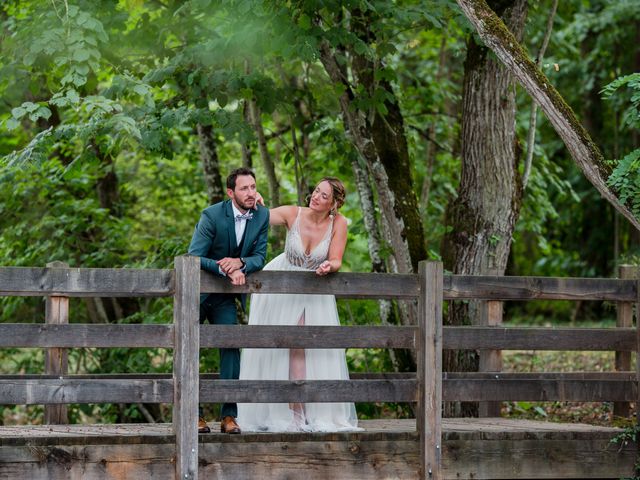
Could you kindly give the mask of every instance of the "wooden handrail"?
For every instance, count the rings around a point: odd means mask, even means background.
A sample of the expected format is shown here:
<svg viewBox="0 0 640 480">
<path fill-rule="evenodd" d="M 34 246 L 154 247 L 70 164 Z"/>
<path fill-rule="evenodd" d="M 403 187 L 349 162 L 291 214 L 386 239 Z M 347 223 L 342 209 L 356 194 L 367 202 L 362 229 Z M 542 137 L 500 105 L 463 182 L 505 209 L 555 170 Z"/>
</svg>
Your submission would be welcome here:
<svg viewBox="0 0 640 480">
<path fill-rule="evenodd" d="M 174 295 L 174 269 L 133 269 L 0 267 L 0 296 L 36 296 L 57 295 L 73 297 L 160 297 Z M 551 277 L 483 276 L 444 275 L 443 280 L 443 300 L 461 299 L 526 301 L 531 300 L 601 300 L 621 302 L 637 302 L 637 281 L 632 279 L 618 279 Z M 330 294 L 345 298 L 417 298 L 419 294 L 418 274 L 336 273 L 319 280 L 315 275 L 304 272 L 287 272 L 263 271 L 249 275 L 246 286 L 232 286 L 226 279 L 214 276 L 206 272 L 200 272 L 203 293 L 285 293 Z"/>
</svg>

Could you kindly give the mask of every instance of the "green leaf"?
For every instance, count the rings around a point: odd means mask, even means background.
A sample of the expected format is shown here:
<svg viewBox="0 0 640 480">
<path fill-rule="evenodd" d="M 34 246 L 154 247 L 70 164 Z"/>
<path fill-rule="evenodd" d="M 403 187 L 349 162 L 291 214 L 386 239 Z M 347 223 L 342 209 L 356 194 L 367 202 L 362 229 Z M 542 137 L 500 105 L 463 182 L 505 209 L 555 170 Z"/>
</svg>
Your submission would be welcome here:
<svg viewBox="0 0 640 480">
<path fill-rule="evenodd" d="M 89 59 L 91 55 L 90 51 L 86 49 L 79 49 L 74 51 L 73 58 L 76 61 L 81 62 L 85 61 Z"/>
<path fill-rule="evenodd" d="M 11 110 L 11 112 L 12 114 L 15 119 L 19 119 L 23 117 L 27 112 L 27 110 L 25 108 L 21 107 L 16 107 Z"/>
<path fill-rule="evenodd" d="M 20 125 L 20 122 L 14 118 L 10 118 L 5 120 L 4 125 L 5 123 L 5 128 L 10 131 L 17 129 Z"/>
<path fill-rule="evenodd" d="M 69 5 L 68 10 L 68 15 L 70 18 L 74 18 L 79 12 L 79 7 L 75 5 Z"/>
<path fill-rule="evenodd" d="M 308 15 L 304 14 L 300 16 L 298 23 L 300 27 L 304 30 L 309 30 L 312 26 L 310 17 Z"/>
<path fill-rule="evenodd" d="M 134 92 L 142 96 L 147 95 L 149 92 L 149 90 L 147 86 L 142 84 L 136 84 L 133 89 Z"/>
</svg>

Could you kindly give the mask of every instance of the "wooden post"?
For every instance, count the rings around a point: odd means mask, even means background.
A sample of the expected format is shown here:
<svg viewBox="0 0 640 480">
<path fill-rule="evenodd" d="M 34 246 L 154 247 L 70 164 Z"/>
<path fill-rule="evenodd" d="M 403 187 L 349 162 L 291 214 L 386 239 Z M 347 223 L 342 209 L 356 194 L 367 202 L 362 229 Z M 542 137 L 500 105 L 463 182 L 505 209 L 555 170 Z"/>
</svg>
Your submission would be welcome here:
<svg viewBox="0 0 640 480">
<path fill-rule="evenodd" d="M 61 324 L 68 324 L 69 318 L 69 298 L 60 296 L 47 296 L 45 304 L 45 322 L 48 325 Z M 64 348 L 47 348 L 45 351 L 45 373 L 49 375 L 65 376 L 68 372 L 68 351 Z M 44 424 L 68 424 L 68 409 L 67 405 L 45 404 L 44 409 Z M 68 264 L 60 261 L 55 261 L 46 264 L 47 268 L 69 268 Z"/>
<path fill-rule="evenodd" d="M 419 330 L 416 355 L 417 360 L 418 404 L 417 426 L 420 439 L 420 479 L 441 479 L 440 462 L 442 453 L 441 430 L 442 404 L 442 313 L 443 291 L 443 268 L 442 263 L 421 261 L 419 265 L 419 282 L 420 286 L 419 309 Z"/>
<path fill-rule="evenodd" d="M 640 267 L 636 267 L 636 293 L 637 291 L 635 308 L 636 314 L 636 392 L 635 411 L 636 421 L 636 427 L 640 426 Z M 637 474 L 637 467 L 636 472 Z"/>
<path fill-rule="evenodd" d="M 616 326 L 629 328 L 633 327 L 633 302 L 617 302 L 617 321 Z M 615 371 L 631 371 L 631 352 L 615 352 Z M 626 265 L 619 266 L 619 279 L 631 279 L 637 277 L 638 267 Z M 628 417 L 630 413 L 630 406 L 628 402 L 614 402 L 614 408 L 613 412 L 614 416 L 624 417 Z"/>
<path fill-rule="evenodd" d="M 499 301 L 484 301 L 480 303 L 480 326 L 498 326 L 502 324 L 503 310 L 503 302 Z M 480 350 L 479 355 L 479 372 L 500 372 L 502 369 L 502 359 L 501 350 Z M 479 402 L 479 417 L 500 417 L 501 411 L 501 402 L 497 401 L 488 401 L 484 402 Z"/>
<path fill-rule="evenodd" d="M 200 284 L 200 258 L 186 255 L 175 258 L 174 331 L 174 355 L 173 378 L 174 393 L 173 414 L 173 426 L 176 439 L 176 462 L 175 467 L 176 479 L 198 479 L 198 434 L 197 429 L 199 394 L 199 306 Z"/>
</svg>

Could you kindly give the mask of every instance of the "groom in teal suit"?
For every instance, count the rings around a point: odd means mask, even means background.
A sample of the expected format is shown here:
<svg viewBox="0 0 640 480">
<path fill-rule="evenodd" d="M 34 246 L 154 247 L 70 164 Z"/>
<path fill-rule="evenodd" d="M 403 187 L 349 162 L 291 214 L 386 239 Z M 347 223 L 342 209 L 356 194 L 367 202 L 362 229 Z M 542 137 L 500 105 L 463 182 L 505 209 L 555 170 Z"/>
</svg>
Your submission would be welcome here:
<svg viewBox="0 0 640 480">
<path fill-rule="evenodd" d="M 246 283 L 246 275 L 262 269 L 265 263 L 269 222 L 269 209 L 256 204 L 256 181 L 254 172 L 247 168 L 238 168 L 230 173 L 226 183 L 229 199 L 210 206 L 203 211 L 197 224 L 188 250 L 189 254 L 200 257 L 202 269 L 220 276 L 226 276 L 233 285 L 242 285 Z M 202 294 L 200 301 L 200 323 L 227 324 L 237 324 L 236 294 Z M 240 349 L 220 349 L 220 379 L 239 379 L 240 359 Z M 224 403 L 221 410 L 221 433 L 240 433 L 240 429 L 235 420 L 237 413 L 236 403 Z M 200 433 L 208 433 L 210 429 L 201 414 L 197 425 Z M 243 308 L 245 307 L 246 295 L 240 295 Z"/>
</svg>

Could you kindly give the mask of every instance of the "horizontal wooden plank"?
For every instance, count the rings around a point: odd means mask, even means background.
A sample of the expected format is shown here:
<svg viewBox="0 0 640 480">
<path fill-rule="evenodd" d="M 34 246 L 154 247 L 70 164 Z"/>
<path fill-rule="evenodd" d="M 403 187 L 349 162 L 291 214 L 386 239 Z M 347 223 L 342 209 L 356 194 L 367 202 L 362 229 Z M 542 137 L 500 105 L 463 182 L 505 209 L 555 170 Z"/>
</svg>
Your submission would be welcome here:
<svg viewBox="0 0 640 480">
<path fill-rule="evenodd" d="M 26 324 L 0 324 L 0 347 L 65 347 L 69 348 L 92 347 L 110 348 L 115 347 L 159 347 L 172 348 L 174 339 L 174 326 L 165 324 Z"/>
<path fill-rule="evenodd" d="M 418 327 L 369 326 L 253 326 L 201 325 L 200 348 L 413 348 Z M 463 327 L 445 326 L 443 336 L 443 349 L 549 350 L 635 351 L 635 329 L 629 328 L 602 329 L 578 328 Z M 121 347 L 156 347 L 173 348 L 174 326 L 169 324 L 72 324 L 66 325 L 44 324 L 0 324 L 0 347 L 65 347 L 69 348 L 92 347 L 106 348 Z"/>
<path fill-rule="evenodd" d="M 637 397 L 637 383 L 629 380 L 588 380 L 518 379 L 503 378 L 485 379 L 472 379 L 464 378 L 443 380 L 443 400 L 448 401 L 570 401 L 583 402 L 618 401 L 634 401 Z"/>
<path fill-rule="evenodd" d="M 371 326 L 268 326 L 248 325 L 240 326 L 218 325 L 202 325 L 200 329 L 200 342 L 201 348 L 329 348 L 414 348 L 415 336 L 417 331 L 417 327 Z"/>
<path fill-rule="evenodd" d="M 101 380 L 76 379 L 72 377 L 62 377 L 58 379 L 40 379 L 36 380 L 0 379 L 0 404 L 9 405 L 88 403 L 171 403 L 173 399 L 173 380 L 131 380 L 99 379 Z"/>
<path fill-rule="evenodd" d="M 636 371 L 607 371 L 601 372 L 596 372 L 443 372 L 443 380 L 482 380 L 489 379 L 538 381 L 536 380 L 555 381 L 579 381 L 583 380 L 594 381 L 602 380 L 613 381 L 636 381 Z"/>
<path fill-rule="evenodd" d="M 589 328 L 570 328 L 472 327 L 466 326 L 462 327 L 444 326 L 443 331 L 443 349 L 450 349 L 542 350 L 571 350 L 614 351 L 636 351 L 636 331 L 632 328 L 611 328 L 607 329 Z"/>
<path fill-rule="evenodd" d="M 284 293 L 307 294 L 332 294 L 337 297 L 358 298 L 404 298 L 409 299 L 417 297 L 419 293 L 419 287 L 416 275 L 410 274 L 354 273 L 337 273 L 321 277 L 312 272 L 270 271 L 260 271 L 247 276 L 247 284 L 242 286 L 234 286 L 225 278 L 216 276 L 204 271 L 201 274 L 201 293 Z"/>
<path fill-rule="evenodd" d="M 633 280 L 594 278 L 548 277 L 489 276 L 445 275 L 443 288 L 445 300 L 462 299 L 507 300 L 602 300 L 628 302 L 635 302 L 637 298 L 637 282 Z"/>
<path fill-rule="evenodd" d="M 92 380 L 170 380 L 174 377 L 169 373 L 115 373 L 113 374 L 75 374 L 68 377 L 78 380 L 86 379 Z M 351 379 L 399 380 L 400 379 L 415 379 L 415 372 L 354 372 L 349 374 Z M 41 374 L 23 374 L 19 375 L 13 374 L 4 374 L 0 376 L 0 380 L 33 380 L 60 379 L 59 375 Z M 219 379 L 219 373 L 200 373 L 200 380 L 215 380 Z M 611 372 L 612 376 L 622 372 Z"/>
<path fill-rule="evenodd" d="M 280 403 L 293 402 L 374 402 L 378 401 L 393 402 L 412 402 L 417 400 L 416 381 L 412 379 L 380 380 L 358 380 L 344 381 L 334 380 L 294 381 L 262 380 L 200 380 L 200 402 L 213 402 L 217 403 L 230 402 L 261 403 L 266 402 Z"/>
<path fill-rule="evenodd" d="M 0 296 L 34 296 L 55 295 L 75 297 L 152 297 L 173 295 L 174 287 L 174 271 L 169 269 L 101 269 L 18 267 L 0 267 Z M 338 273 L 321 278 L 310 272 L 288 272 L 264 271 L 251 274 L 245 286 L 232 286 L 227 279 L 215 276 L 203 271 L 201 281 L 201 292 L 236 293 L 277 293 L 334 294 L 339 297 L 356 298 L 382 298 L 411 299 L 419 296 L 419 285 L 416 274 Z M 628 302 L 635 302 L 637 298 L 637 282 L 633 280 L 590 278 L 550 277 L 482 276 L 448 275 L 444 277 L 444 299 L 461 299 L 530 300 L 540 299 L 573 300 L 602 300 Z"/>
<path fill-rule="evenodd" d="M 47 295 L 77 297 L 160 297 L 173 295 L 174 285 L 174 271 L 157 269 L 63 268 L 5 267 L 0 267 L 0 296 L 43 296 Z"/>
</svg>

